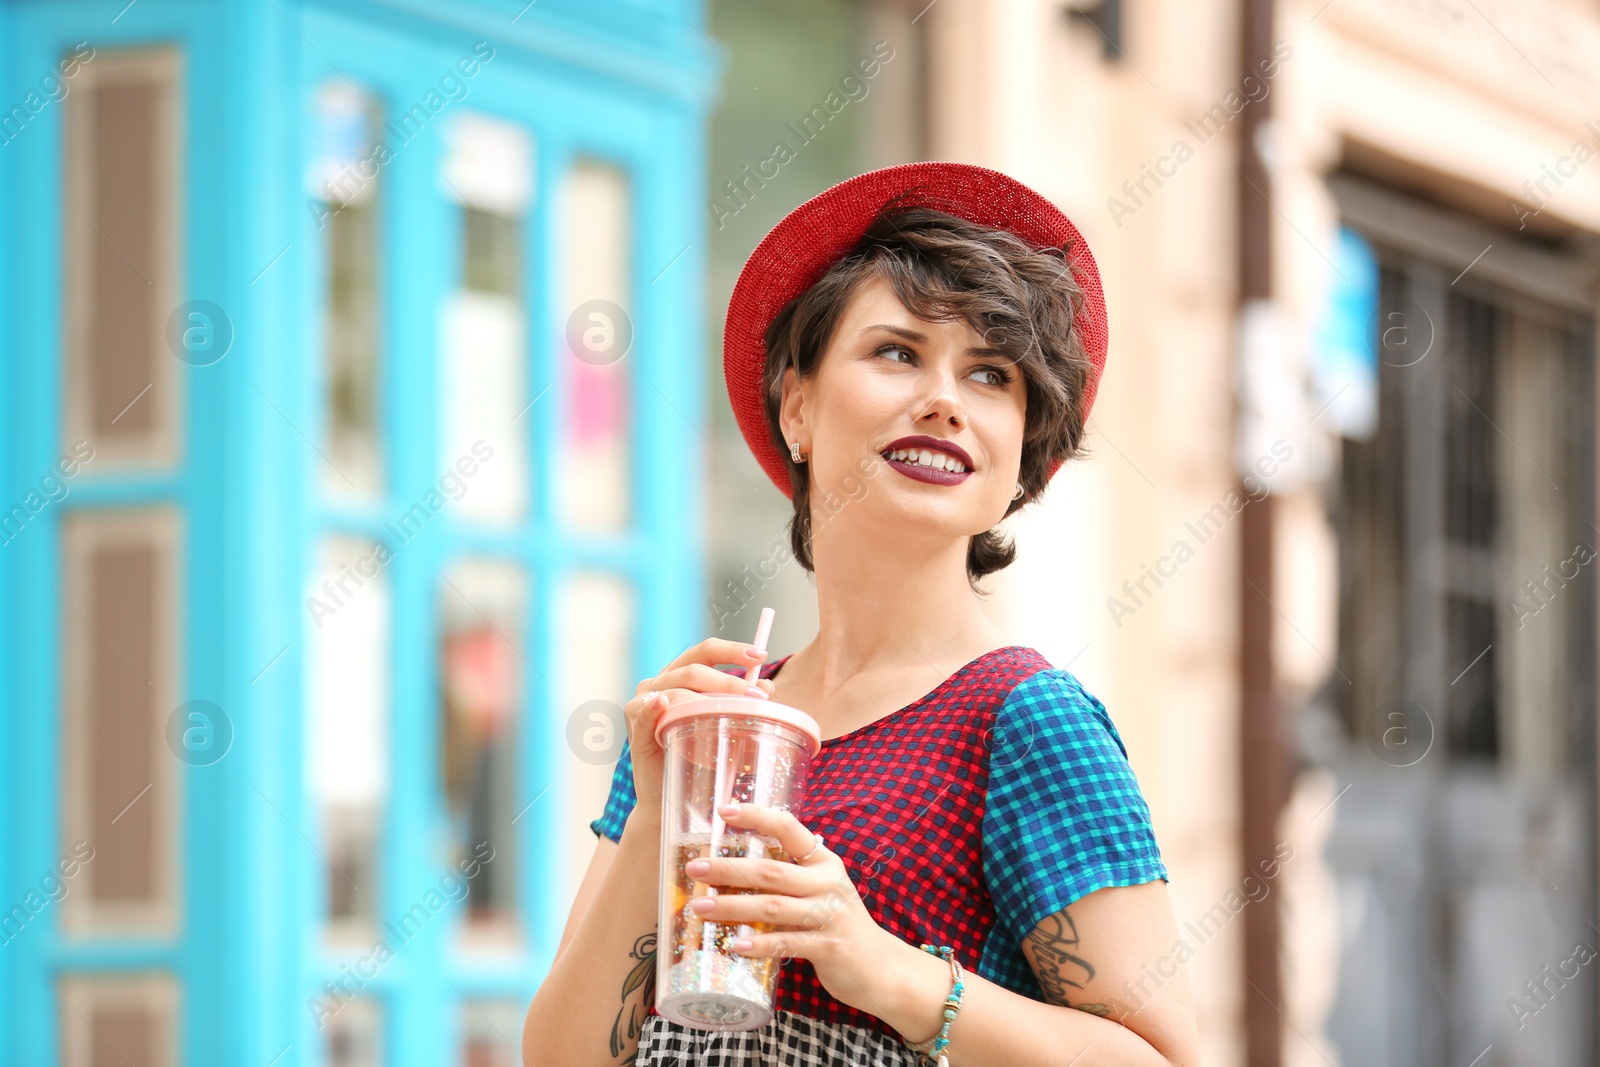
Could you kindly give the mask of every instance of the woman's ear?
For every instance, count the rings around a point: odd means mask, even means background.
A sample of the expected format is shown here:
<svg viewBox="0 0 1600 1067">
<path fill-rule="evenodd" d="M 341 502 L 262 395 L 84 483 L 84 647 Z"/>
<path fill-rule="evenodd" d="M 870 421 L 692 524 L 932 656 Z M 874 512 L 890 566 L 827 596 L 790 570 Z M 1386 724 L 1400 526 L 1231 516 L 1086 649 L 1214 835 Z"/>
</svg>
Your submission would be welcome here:
<svg viewBox="0 0 1600 1067">
<path fill-rule="evenodd" d="M 803 407 L 803 393 L 797 372 L 791 365 L 783 374 L 778 420 L 784 439 L 782 446 L 787 452 L 789 442 L 797 440 L 797 434 L 804 428 Z"/>
</svg>

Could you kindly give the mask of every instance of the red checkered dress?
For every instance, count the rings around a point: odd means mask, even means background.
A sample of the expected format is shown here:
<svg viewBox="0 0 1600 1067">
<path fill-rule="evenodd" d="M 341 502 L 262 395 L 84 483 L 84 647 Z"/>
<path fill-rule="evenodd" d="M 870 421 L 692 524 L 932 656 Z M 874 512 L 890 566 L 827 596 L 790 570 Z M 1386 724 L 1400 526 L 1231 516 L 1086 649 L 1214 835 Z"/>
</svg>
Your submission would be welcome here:
<svg viewBox="0 0 1600 1067">
<path fill-rule="evenodd" d="M 1102 886 L 1139 884 L 1167 876 L 1120 738 L 1100 702 L 1031 647 L 1007 646 L 979 656 L 918 701 L 863 727 L 823 742 L 795 815 L 841 857 L 869 913 L 880 926 L 910 944 L 949 944 L 965 968 L 1035 1000 L 1045 999 L 1021 951 L 1021 941 L 1039 920 Z M 685 1062 L 815 1067 L 833 1063 L 914 1064 L 921 1062 L 886 1021 L 838 1001 L 820 982 L 810 961 L 793 957 L 782 962 L 771 1023 L 756 1031 L 710 1033 L 673 1024 L 651 1010 L 640 1041 L 639 1066 Z M 631 761 L 624 749 L 604 813 L 590 828 L 617 841 L 634 802 Z M 773 677 L 790 656 L 762 666 L 761 677 Z"/>
</svg>

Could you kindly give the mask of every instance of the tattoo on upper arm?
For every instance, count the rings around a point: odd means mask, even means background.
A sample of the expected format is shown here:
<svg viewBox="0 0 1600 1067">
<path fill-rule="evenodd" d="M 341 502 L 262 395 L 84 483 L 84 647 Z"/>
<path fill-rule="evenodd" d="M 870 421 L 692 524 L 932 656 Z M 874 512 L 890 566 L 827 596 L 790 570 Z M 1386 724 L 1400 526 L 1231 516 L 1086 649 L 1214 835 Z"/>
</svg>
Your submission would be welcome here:
<svg viewBox="0 0 1600 1067">
<path fill-rule="evenodd" d="M 1107 1005 L 1099 1003 L 1070 1003 L 1068 990 L 1081 990 L 1094 976 L 1096 968 L 1080 954 L 1079 945 L 1080 939 L 1075 922 L 1066 909 L 1043 919 L 1027 936 L 1023 946 L 1047 999 L 1051 1003 L 1072 1007 L 1103 1017 L 1113 1014 Z"/>
<path fill-rule="evenodd" d="M 656 969 L 656 931 L 639 936 L 630 952 L 630 958 L 638 961 L 624 980 L 621 992 L 622 1003 L 610 1037 L 610 1052 L 612 1056 L 622 1055 L 625 1045 L 631 1042 L 634 1046 L 621 1061 L 621 1067 L 628 1067 L 637 1061 L 637 1042 L 642 1029 L 643 1020 L 654 998 Z M 642 989 L 643 993 L 637 1004 L 630 1003 L 629 998 L 635 992 Z"/>
</svg>

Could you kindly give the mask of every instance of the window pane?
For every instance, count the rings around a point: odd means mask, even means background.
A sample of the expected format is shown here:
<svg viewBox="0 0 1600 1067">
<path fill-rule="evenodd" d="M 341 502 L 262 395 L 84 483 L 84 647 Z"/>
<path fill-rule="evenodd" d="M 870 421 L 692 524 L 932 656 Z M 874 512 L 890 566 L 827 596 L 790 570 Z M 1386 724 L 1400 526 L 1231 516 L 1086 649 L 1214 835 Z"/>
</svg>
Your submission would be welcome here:
<svg viewBox="0 0 1600 1067">
<path fill-rule="evenodd" d="M 316 152 L 311 179 L 315 195 L 323 200 L 316 219 L 326 254 L 325 327 L 325 402 L 328 463 L 322 464 L 322 484 L 329 493 L 376 494 L 382 483 L 379 365 L 380 361 L 379 252 L 378 228 L 380 168 L 374 155 L 381 114 L 376 101 L 342 81 L 326 85 L 317 93 Z"/>
<path fill-rule="evenodd" d="M 462 209 L 464 289 L 516 298 L 521 292 L 521 264 L 524 253 L 521 247 L 521 218 L 466 204 Z"/>
<path fill-rule="evenodd" d="M 618 576 L 595 572 L 578 572 L 563 582 L 557 606 L 556 663 L 561 665 L 557 714 L 565 720 L 567 745 L 572 757 L 566 761 L 569 790 L 566 800 L 574 814 L 561 820 L 568 830 L 561 847 L 565 862 L 559 865 L 563 906 L 570 904 L 594 848 L 595 836 L 587 824 L 600 815 L 607 799 L 612 771 L 627 733 L 621 707 L 631 698 L 638 679 L 633 676 L 633 652 L 636 639 L 636 599 L 632 585 Z"/>
<path fill-rule="evenodd" d="M 61 1061 L 64 1067 L 159 1067 L 177 1063 L 178 989 L 175 978 L 162 972 L 129 976 L 107 977 L 69 976 L 59 980 L 57 1009 L 61 1035 Z"/>
<path fill-rule="evenodd" d="M 377 1067 L 384 1062 L 382 1046 L 382 1012 L 379 1004 L 370 998 L 358 997 L 347 1002 L 335 1013 L 325 1020 L 325 1067 Z"/>
<path fill-rule="evenodd" d="M 310 638 L 307 749 L 308 784 L 320 817 L 330 935 L 358 936 L 374 927 L 377 896 L 377 844 L 388 788 L 389 653 L 391 602 L 382 566 L 388 560 L 388 549 L 360 540 L 328 537 L 319 547 L 319 564 L 307 596 Z"/>
<path fill-rule="evenodd" d="M 180 56 L 174 49 L 102 53 L 79 69 L 75 90 L 65 100 L 60 216 L 64 230 L 66 409 L 63 420 L 64 440 L 90 439 L 107 462 L 165 466 L 176 461 L 179 449 L 180 363 L 168 349 L 168 320 L 178 303 L 179 149 L 175 107 L 179 90 Z"/>
<path fill-rule="evenodd" d="M 1497 709 L 1499 662 L 1496 648 L 1496 612 L 1494 604 L 1450 595 L 1446 598 L 1447 644 L 1446 667 L 1457 679 L 1456 683 L 1447 687 L 1447 737 L 1450 753 L 1457 757 L 1495 759 L 1500 751 Z"/>
<path fill-rule="evenodd" d="M 584 162 L 574 167 L 567 181 L 560 260 L 562 267 L 560 310 L 566 321 L 566 357 L 560 362 L 569 400 L 563 411 L 562 449 L 560 453 L 561 513 L 566 522 L 577 528 L 609 531 L 622 529 L 628 521 L 628 489 L 629 361 L 625 358 L 634 343 L 629 289 L 630 247 L 627 180 L 617 168 Z"/>
<path fill-rule="evenodd" d="M 463 274 L 459 287 L 447 297 L 443 311 L 441 466 L 458 469 L 465 487 L 456 505 L 462 517 L 511 522 L 526 515 L 529 491 L 526 443 L 529 423 L 520 418 L 529 401 L 525 368 L 527 363 L 524 229 L 532 182 L 532 143 L 526 132 L 517 126 L 465 114 L 450 125 L 443 177 L 445 195 L 460 205 Z M 476 448 L 492 457 L 480 463 L 469 461 L 470 477 L 457 465 Z"/>
<path fill-rule="evenodd" d="M 1494 425 L 1501 421 L 1495 401 L 1495 354 L 1500 326 L 1494 306 L 1454 294 L 1451 300 L 1451 350 L 1448 355 L 1453 387 L 1447 397 L 1446 456 L 1446 535 L 1451 541 L 1492 548 L 1497 523 Z"/>
<path fill-rule="evenodd" d="M 64 524 L 62 631 L 63 679 L 62 854 L 83 858 L 80 887 L 63 901 L 65 927 L 79 933 L 132 929 L 142 933 L 176 930 L 178 913 L 176 752 L 166 750 L 168 719 L 176 706 L 177 653 L 178 519 L 170 510 L 73 513 Z"/>
<path fill-rule="evenodd" d="M 502 935 L 516 933 L 516 886 L 515 821 L 529 798 L 521 798 L 516 754 L 523 716 L 527 597 L 527 582 L 520 568 L 499 561 L 465 560 L 449 568 L 440 592 L 441 650 L 441 700 L 442 772 L 449 808 L 453 868 L 473 874 L 467 880 L 467 925 L 494 925 Z"/>
<path fill-rule="evenodd" d="M 1542 321 L 1526 313 L 1506 316 L 1506 346 L 1496 367 L 1494 433 L 1497 444 L 1499 523 L 1496 533 L 1510 603 L 1501 610 L 1494 653 L 1500 655 L 1499 698 L 1502 766 L 1511 773 L 1533 781 L 1554 780 L 1582 765 L 1585 751 L 1592 752 L 1594 637 L 1595 530 L 1591 525 L 1593 434 L 1592 341 L 1559 322 Z"/>
<path fill-rule="evenodd" d="M 461 1017 L 463 1038 L 460 1061 L 462 1067 L 519 1067 L 522 1012 L 521 1005 L 507 1002 L 470 1002 L 463 1008 Z"/>
</svg>

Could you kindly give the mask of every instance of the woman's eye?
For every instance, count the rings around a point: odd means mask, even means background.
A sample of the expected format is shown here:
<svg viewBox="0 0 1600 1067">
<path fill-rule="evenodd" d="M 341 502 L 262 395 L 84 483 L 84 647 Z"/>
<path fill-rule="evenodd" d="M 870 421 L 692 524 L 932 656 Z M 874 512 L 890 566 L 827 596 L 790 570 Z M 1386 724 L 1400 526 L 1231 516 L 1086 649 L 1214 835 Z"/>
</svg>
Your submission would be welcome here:
<svg viewBox="0 0 1600 1067">
<path fill-rule="evenodd" d="M 974 373 L 994 375 L 990 384 L 1000 388 L 1006 387 L 1013 379 L 1013 375 L 1004 369 L 996 367 L 981 367 Z"/>
<path fill-rule="evenodd" d="M 974 368 L 972 373 L 976 375 L 988 374 L 993 377 L 985 383 L 996 387 L 1005 388 L 1013 379 L 1013 375 L 1002 368 L 990 366 Z M 892 353 L 902 353 L 910 357 L 910 361 L 915 362 L 916 354 L 908 348 L 898 345 L 888 345 L 877 350 L 877 354 L 881 356 L 888 356 Z"/>
</svg>

